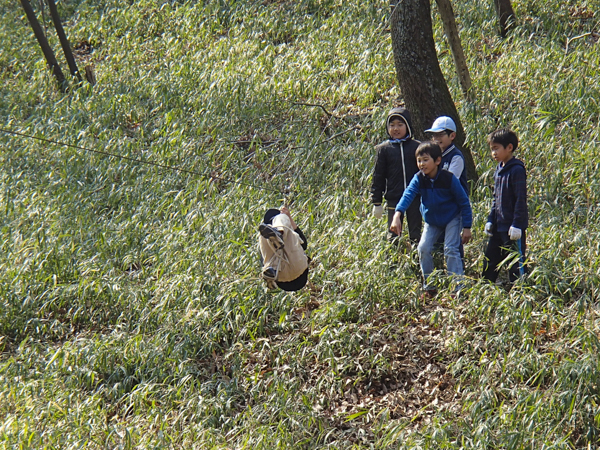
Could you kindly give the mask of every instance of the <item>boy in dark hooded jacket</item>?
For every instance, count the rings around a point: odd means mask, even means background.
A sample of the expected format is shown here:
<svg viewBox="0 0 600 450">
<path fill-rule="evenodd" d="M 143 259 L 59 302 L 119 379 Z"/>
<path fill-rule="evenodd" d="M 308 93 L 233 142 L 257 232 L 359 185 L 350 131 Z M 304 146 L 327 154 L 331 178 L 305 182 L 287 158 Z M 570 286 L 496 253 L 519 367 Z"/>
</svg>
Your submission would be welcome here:
<svg viewBox="0 0 600 450">
<path fill-rule="evenodd" d="M 409 110 L 399 107 L 391 109 L 386 120 L 386 129 L 389 139 L 376 146 L 376 157 L 371 190 L 371 201 L 373 205 L 373 215 L 379 219 L 383 214 L 383 207 L 382 203 L 384 195 L 387 203 L 388 229 L 390 228 L 397 204 L 411 180 L 418 171 L 415 152 L 420 143 L 413 138 L 412 126 Z M 420 241 L 422 220 L 419 208 L 420 200 L 416 198 L 405 213 L 407 220 L 410 240 L 416 244 Z M 388 230 L 388 240 L 393 241 L 398 235 Z"/>
<path fill-rule="evenodd" d="M 484 260 L 483 277 L 490 281 L 495 282 L 498 276 L 498 267 L 502 261 L 508 257 L 511 250 L 517 251 L 518 259 L 509 269 L 509 278 L 512 283 L 525 272 L 526 229 L 528 225 L 528 218 L 526 172 L 523 162 L 513 156 L 513 152 L 518 148 L 518 139 L 515 133 L 508 129 L 499 129 L 488 135 L 488 141 L 492 156 L 499 163 L 494 176 L 494 197 L 491 211 L 485 226 L 485 231 L 489 238 Z"/>
</svg>

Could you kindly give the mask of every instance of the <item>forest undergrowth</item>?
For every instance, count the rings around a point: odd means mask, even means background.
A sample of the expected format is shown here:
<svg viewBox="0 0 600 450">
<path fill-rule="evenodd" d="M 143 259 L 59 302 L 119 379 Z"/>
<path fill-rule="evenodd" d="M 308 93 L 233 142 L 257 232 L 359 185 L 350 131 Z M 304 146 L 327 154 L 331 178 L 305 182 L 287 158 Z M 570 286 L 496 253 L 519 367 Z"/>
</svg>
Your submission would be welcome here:
<svg viewBox="0 0 600 450">
<path fill-rule="evenodd" d="M 512 1 L 519 23 L 506 39 L 499 38 L 492 2 L 452 2 L 473 83 L 473 102 L 463 98 L 435 3 L 431 4 L 439 62 L 461 117 L 480 177 L 472 190 L 474 240 L 465 247 L 467 286 L 457 300 L 443 287 L 437 299 L 422 301 L 415 254 L 385 241 L 385 223 L 372 218 L 368 197 L 376 144 L 386 138 L 383 123 L 387 110 L 404 102 L 396 82 L 389 28 L 389 4 L 383 1 L 289 0 L 242 1 L 64 0 L 57 4 L 79 66 L 93 65 L 98 84 L 75 85 L 62 94 L 46 65 L 19 3 L 0 0 L 0 128 L 80 147 L 63 146 L 0 131 L 0 448 L 37 449 L 113 448 L 288 449 L 571 449 L 598 448 L 600 441 L 600 159 L 599 0 Z M 528 232 L 529 275 L 511 287 L 487 284 L 479 278 L 486 239 L 483 229 L 491 203 L 495 164 L 485 143 L 488 132 L 508 125 L 521 137 L 518 153 L 528 169 L 530 228 Z M 310 283 L 300 292 L 268 291 L 259 277 L 257 227 L 265 210 L 285 203 L 309 239 Z M 62 65 L 66 68 L 47 12 L 36 9 Z M 149 161 L 186 171 L 161 169 L 139 161 Z M 81 150 L 96 149 L 128 159 Z"/>
</svg>

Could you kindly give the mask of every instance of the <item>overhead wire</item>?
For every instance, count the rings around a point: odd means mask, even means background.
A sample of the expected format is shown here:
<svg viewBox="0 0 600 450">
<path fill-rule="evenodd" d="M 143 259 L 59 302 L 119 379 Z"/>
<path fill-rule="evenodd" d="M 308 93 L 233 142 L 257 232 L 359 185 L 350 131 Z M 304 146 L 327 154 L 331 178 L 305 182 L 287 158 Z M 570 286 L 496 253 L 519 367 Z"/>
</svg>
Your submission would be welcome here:
<svg viewBox="0 0 600 450">
<path fill-rule="evenodd" d="M 308 146 L 290 146 L 282 159 L 282 162 L 276 166 L 276 171 L 280 169 L 289 155 L 291 151 L 299 149 L 309 149 L 308 153 L 305 158 L 307 161 L 317 146 L 328 142 L 340 136 L 359 128 L 355 125 L 343 131 L 334 134 L 322 140 L 322 138 L 331 123 L 331 118 L 337 118 L 336 116 L 328 112 L 323 105 L 293 102 L 293 105 L 299 106 L 318 107 L 322 109 L 329 117 L 327 122 L 328 123 L 321 127 L 321 131 L 313 143 Z M 290 194 L 294 185 L 300 177 L 302 171 L 298 170 L 286 187 L 286 194 Z M 291 171 L 291 168 L 286 171 L 287 172 Z"/>
<path fill-rule="evenodd" d="M 152 161 L 117 154 L 103 150 L 99 150 L 59 141 L 12 130 L 0 127 L 0 131 L 7 134 L 36 140 L 42 142 L 66 147 L 111 157 L 119 159 L 152 166 L 165 170 L 175 171 L 213 180 L 219 180 L 225 182 L 254 188 L 265 191 L 283 194 L 284 197 L 288 195 L 293 185 L 299 179 L 300 173 L 299 169 L 289 184 L 282 189 L 269 188 L 252 183 L 236 180 L 218 175 L 214 174 L 207 175 L 193 170 Z M 356 129 L 356 125 L 348 129 L 330 136 L 326 139 L 315 142 L 310 145 L 309 156 L 317 146 L 330 141 L 337 137 Z M 281 160 L 285 160 L 291 151 L 302 148 L 307 148 L 307 146 L 293 146 L 288 149 L 285 157 Z M 325 126 L 316 139 L 320 139 L 323 135 L 326 127 Z M 277 165 L 277 171 L 281 168 L 283 162 Z"/>
<path fill-rule="evenodd" d="M 129 161 L 152 166 L 165 170 L 170 170 L 197 176 L 203 178 L 209 178 L 212 180 L 218 180 L 234 184 L 250 187 L 261 190 L 272 192 L 279 192 L 278 190 L 261 186 L 251 183 L 235 180 L 212 174 L 208 176 L 202 173 L 192 170 L 147 160 L 144 160 L 123 155 L 120 155 L 102 150 L 93 149 L 73 144 L 69 144 L 51 139 L 45 138 L 11 130 L 0 128 L 0 131 L 10 135 L 28 138 L 51 144 L 72 148 L 84 151 L 103 155 Z"/>
</svg>

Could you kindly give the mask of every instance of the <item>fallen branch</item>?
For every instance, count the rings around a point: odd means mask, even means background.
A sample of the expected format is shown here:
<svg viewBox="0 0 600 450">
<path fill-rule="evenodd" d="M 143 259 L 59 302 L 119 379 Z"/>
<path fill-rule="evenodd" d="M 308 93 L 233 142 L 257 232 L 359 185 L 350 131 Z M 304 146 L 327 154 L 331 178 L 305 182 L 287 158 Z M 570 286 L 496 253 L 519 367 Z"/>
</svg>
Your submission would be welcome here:
<svg viewBox="0 0 600 450">
<path fill-rule="evenodd" d="M 319 104 L 311 104 L 307 103 L 293 102 L 294 105 L 303 106 L 313 107 L 317 107 L 321 108 L 324 112 L 324 113 L 330 117 L 336 117 L 331 113 L 329 113 L 325 107 L 323 105 Z"/>
</svg>

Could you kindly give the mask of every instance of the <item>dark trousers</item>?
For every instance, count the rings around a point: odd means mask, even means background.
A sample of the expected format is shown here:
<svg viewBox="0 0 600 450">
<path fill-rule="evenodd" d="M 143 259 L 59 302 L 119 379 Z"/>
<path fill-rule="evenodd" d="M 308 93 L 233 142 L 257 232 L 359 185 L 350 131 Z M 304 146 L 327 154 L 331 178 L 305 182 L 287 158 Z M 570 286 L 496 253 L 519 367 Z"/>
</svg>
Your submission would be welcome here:
<svg viewBox="0 0 600 450">
<path fill-rule="evenodd" d="M 527 273 L 527 269 L 525 265 L 526 237 L 526 233 L 523 229 L 521 239 L 514 241 L 510 240 L 507 231 L 501 232 L 495 230 L 489 240 L 485 253 L 482 277 L 492 282 L 496 281 L 499 274 L 499 266 L 501 262 L 511 255 L 515 257 L 516 261 L 509 267 L 509 280 L 512 282 L 516 281 L 519 277 Z"/>
<path fill-rule="evenodd" d="M 409 239 L 416 244 L 421 240 L 422 218 L 420 211 L 420 196 L 417 196 L 413 201 L 405 213 L 406 220 L 408 225 Z M 395 205 L 392 207 L 388 207 L 388 233 L 387 237 L 390 242 L 399 236 L 395 233 L 389 231 L 395 211 Z"/>
</svg>

